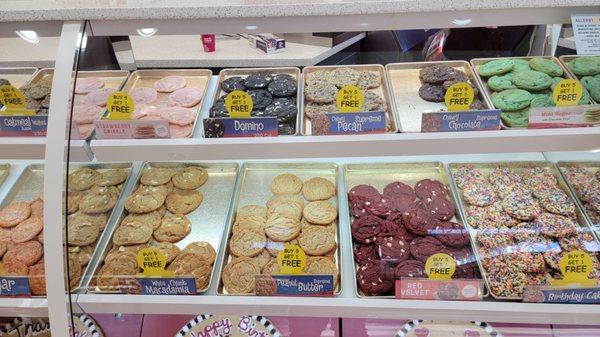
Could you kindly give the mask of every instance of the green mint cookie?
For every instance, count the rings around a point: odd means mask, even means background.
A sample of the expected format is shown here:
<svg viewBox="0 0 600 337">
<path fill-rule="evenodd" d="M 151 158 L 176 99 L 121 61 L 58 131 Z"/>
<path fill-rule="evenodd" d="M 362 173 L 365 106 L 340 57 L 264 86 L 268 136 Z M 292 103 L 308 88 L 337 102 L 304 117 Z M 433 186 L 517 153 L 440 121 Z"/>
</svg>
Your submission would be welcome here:
<svg viewBox="0 0 600 337">
<path fill-rule="evenodd" d="M 487 62 L 479 67 L 479 75 L 485 77 L 489 77 L 495 75 L 503 74 L 511 71 L 514 65 L 514 61 L 510 59 L 498 59 Z"/>
<path fill-rule="evenodd" d="M 554 77 L 558 77 L 563 76 L 564 72 L 562 68 L 551 59 L 544 58 L 538 57 L 534 57 L 529 62 L 529 66 L 533 69 L 544 73 Z"/>
<path fill-rule="evenodd" d="M 492 95 L 492 101 L 495 107 L 504 111 L 514 111 L 523 109 L 529 107 L 532 97 L 532 95 L 528 92 L 524 90 L 518 89 L 509 89 Z"/>
<path fill-rule="evenodd" d="M 513 83 L 517 88 L 534 91 L 538 91 L 546 89 L 550 87 L 552 83 L 552 78 L 548 75 L 542 72 L 536 71 L 523 71 L 515 74 L 512 78 Z"/>
<path fill-rule="evenodd" d="M 575 74 L 579 76 L 590 76 L 600 74 L 600 57 L 596 56 L 581 56 L 583 57 L 578 57 L 568 63 L 569 69 Z"/>
<path fill-rule="evenodd" d="M 509 89 L 515 89 L 516 87 L 512 82 L 513 73 L 509 73 L 508 74 L 502 75 L 496 75 L 489 78 L 487 83 L 490 89 L 494 90 L 495 91 L 501 91 Z"/>
</svg>

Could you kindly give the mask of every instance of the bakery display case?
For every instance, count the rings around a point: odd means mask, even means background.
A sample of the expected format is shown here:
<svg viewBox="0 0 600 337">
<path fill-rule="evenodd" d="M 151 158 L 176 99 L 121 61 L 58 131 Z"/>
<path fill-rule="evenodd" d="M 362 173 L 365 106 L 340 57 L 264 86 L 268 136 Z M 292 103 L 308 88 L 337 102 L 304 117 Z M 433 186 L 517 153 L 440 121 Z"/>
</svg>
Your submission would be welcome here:
<svg viewBox="0 0 600 337">
<path fill-rule="evenodd" d="M 531 336 L 595 335 L 600 312 L 600 96 L 600 53 L 567 52 L 554 44 L 574 13 L 592 13 L 596 4 L 589 0 L 497 4 L 487 0 L 474 4 L 398 1 L 294 4 L 191 4 L 162 0 L 155 3 L 56 3 L 43 0 L 45 6 L 28 8 L 15 0 L 0 4 L 0 37 L 52 37 L 56 44 L 54 63 L 33 64 L 25 59 L 0 64 L 0 316 L 12 317 L 0 328 L 3 335 L 32 326 L 50 328 L 53 335 L 236 336 Z M 29 124 L 31 133 L 7 134 L 4 126 Z M 521 29 L 526 32 L 517 44 L 502 45 Z M 218 59 L 234 45 L 238 54 Z M 6 53 L 18 56 L 16 43 Z M 321 56 L 306 58 L 318 48 Z M 419 40 L 408 47 L 406 37 Z"/>
</svg>

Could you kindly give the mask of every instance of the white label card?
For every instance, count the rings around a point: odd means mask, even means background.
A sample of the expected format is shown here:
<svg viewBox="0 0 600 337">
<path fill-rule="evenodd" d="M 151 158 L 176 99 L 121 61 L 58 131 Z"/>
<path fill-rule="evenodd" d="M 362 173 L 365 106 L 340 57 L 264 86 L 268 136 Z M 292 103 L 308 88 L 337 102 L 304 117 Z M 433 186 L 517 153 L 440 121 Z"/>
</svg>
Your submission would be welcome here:
<svg viewBox="0 0 600 337">
<path fill-rule="evenodd" d="M 572 14 L 571 18 L 574 34 L 577 52 L 578 55 L 600 54 L 600 13 L 593 14 Z"/>
</svg>

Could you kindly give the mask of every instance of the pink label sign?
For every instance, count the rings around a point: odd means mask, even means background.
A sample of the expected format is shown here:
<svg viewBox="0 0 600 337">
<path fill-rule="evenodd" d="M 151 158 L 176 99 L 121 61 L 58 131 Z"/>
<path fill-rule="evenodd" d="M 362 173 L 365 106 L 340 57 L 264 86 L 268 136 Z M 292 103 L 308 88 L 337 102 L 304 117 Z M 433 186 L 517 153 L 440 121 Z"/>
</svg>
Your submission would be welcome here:
<svg viewBox="0 0 600 337">
<path fill-rule="evenodd" d="M 483 299 L 483 284 L 481 280 L 454 279 L 448 280 L 418 279 L 420 278 L 404 278 L 396 281 L 395 292 L 396 299 L 411 299 L 434 300 L 461 300 L 476 301 Z"/>
<path fill-rule="evenodd" d="M 100 120 L 94 122 L 97 139 L 129 139 L 134 138 L 138 139 L 151 138 L 170 138 L 169 122 L 165 120 L 133 120 L 129 121 L 109 120 Z"/>
</svg>

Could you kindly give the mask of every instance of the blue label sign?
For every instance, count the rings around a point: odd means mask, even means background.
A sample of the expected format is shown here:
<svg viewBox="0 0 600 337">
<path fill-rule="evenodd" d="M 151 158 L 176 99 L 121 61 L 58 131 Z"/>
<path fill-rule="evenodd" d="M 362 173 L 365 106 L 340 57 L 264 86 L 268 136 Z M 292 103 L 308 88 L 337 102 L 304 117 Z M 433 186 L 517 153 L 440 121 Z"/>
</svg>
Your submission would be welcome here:
<svg viewBox="0 0 600 337">
<path fill-rule="evenodd" d="M 191 277 L 157 278 L 159 277 L 138 277 L 134 278 L 119 278 L 119 287 L 122 293 L 128 294 L 149 295 L 196 295 L 197 293 L 195 278 Z"/>
<path fill-rule="evenodd" d="M 262 296 L 333 296 L 334 284 L 332 275 L 255 275 L 255 294 Z"/>
<path fill-rule="evenodd" d="M 587 304 L 600 304 L 600 287 L 584 288 L 574 288 L 562 289 L 554 287 L 542 286 L 531 286 L 526 288 L 523 297 L 523 302 L 554 303 Z"/>
<path fill-rule="evenodd" d="M 255 118 L 208 118 L 204 119 L 204 133 L 206 138 L 219 138 L 242 137 L 263 137 L 278 136 L 278 120 L 274 117 L 257 117 Z"/>
<path fill-rule="evenodd" d="M 29 281 L 27 277 L 6 277 L 2 276 L 4 277 L 0 277 L 0 297 L 30 297 L 31 295 L 29 284 Z"/>
<path fill-rule="evenodd" d="M 311 120 L 311 130 L 313 135 L 329 135 L 352 134 L 359 134 L 382 133 L 386 132 L 386 113 L 383 111 L 376 111 L 372 112 L 344 113 L 331 113 L 314 116 Z"/>
<path fill-rule="evenodd" d="M 450 132 L 471 131 L 496 130 L 500 130 L 501 110 L 477 110 L 475 111 L 453 112 L 442 112 L 422 113 L 421 132 Z"/>
<path fill-rule="evenodd" d="M 0 137 L 46 137 L 47 125 L 48 116 L 0 116 Z"/>
</svg>

